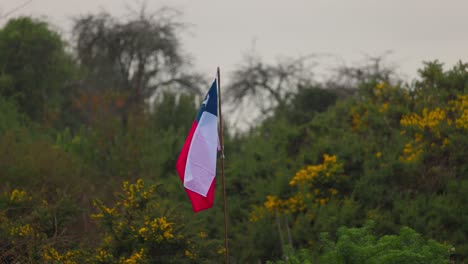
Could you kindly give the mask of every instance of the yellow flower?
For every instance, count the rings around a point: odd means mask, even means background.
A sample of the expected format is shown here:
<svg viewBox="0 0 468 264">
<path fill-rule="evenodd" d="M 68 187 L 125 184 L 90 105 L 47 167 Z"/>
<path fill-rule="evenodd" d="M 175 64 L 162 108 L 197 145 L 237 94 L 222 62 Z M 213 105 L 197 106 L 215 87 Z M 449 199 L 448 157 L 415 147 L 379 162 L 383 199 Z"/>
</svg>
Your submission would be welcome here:
<svg viewBox="0 0 468 264">
<path fill-rule="evenodd" d="M 338 194 L 338 191 L 336 189 L 332 188 L 330 188 L 329 191 L 333 196 Z"/>
<path fill-rule="evenodd" d="M 141 235 L 145 234 L 148 230 L 148 228 L 146 227 L 141 227 L 138 232 L 140 235 Z"/>
<path fill-rule="evenodd" d="M 113 214 L 115 212 L 115 208 L 109 208 L 105 207 L 104 209 L 107 214 Z"/>
<path fill-rule="evenodd" d="M 27 200 L 27 194 L 26 192 L 22 190 L 14 189 L 11 193 L 9 199 L 13 202 L 21 202 Z"/>
<path fill-rule="evenodd" d="M 93 214 L 89 215 L 92 217 L 90 218 L 97 219 L 102 218 L 105 216 L 101 213 L 96 213 L 98 214 Z"/>
<path fill-rule="evenodd" d="M 136 235 L 142 237 L 146 241 L 151 240 L 155 241 L 160 242 L 164 239 L 168 240 L 174 238 L 174 235 L 172 234 L 173 228 L 173 223 L 168 222 L 164 216 L 160 218 L 156 218 L 150 221 L 149 220 L 145 221 L 144 226 L 140 227 Z"/>
<path fill-rule="evenodd" d="M 185 256 L 187 256 L 189 258 L 193 259 L 195 257 L 193 253 L 188 250 L 185 250 Z"/>
<path fill-rule="evenodd" d="M 50 261 L 60 261 L 61 259 L 61 257 L 59 253 L 53 248 L 48 247 L 46 248 L 45 248 L 42 256 L 43 260 Z"/>
<path fill-rule="evenodd" d="M 269 211 L 273 213 L 274 212 L 278 209 L 279 205 L 279 201 L 278 197 L 269 195 L 267 196 L 267 200 L 264 204 L 264 207 Z"/>
<path fill-rule="evenodd" d="M 422 137 L 423 136 L 419 133 L 416 133 L 415 136 L 415 141 L 416 143 L 421 141 Z"/>
<path fill-rule="evenodd" d="M 166 230 L 165 232 L 164 230 L 163 237 L 168 240 L 169 239 L 173 238 L 174 237 L 172 233 L 171 234 L 170 230 Z"/>
<path fill-rule="evenodd" d="M 386 102 L 377 110 L 381 113 L 383 113 L 387 111 L 389 106 L 389 104 L 390 103 Z"/>
<path fill-rule="evenodd" d="M 324 198 L 320 198 L 322 199 L 319 199 L 319 204 L 322 205 L 326 204 L 328 200 L 329 199 Z"/>
<path fill-rule="evenodd" d="M 295 196 L 291 197 L 285 201 L 284 202 L 284 207 L 286 208 L 282 209 L 287 213 L 292 213 L 305 210 L 305 206 L 303 197 L 302 193 L 298 192 Z"/>
<path fill-rule="evenodd" d="M 428 129 L 433 132 L 438 139 L 440 136 L 440 126 L 445 119 L 446 121 L 447 111 L 438 107 L 433 110 L 429 110 L 426 108 L 424 108 L 421 116 L 415 113 L 411 113 L 407 115 L 404 115 L 400 121 L 400 125 L 407 127 L 414 127 L 423 130 Z"/>
<path fill-rule="evenodd" d="M 442 145 L 442 148 L 444 148 L 450 144 L 450 140 L 448 138 L 444 138 Z"/>
<path fill-rule="evenodd" d="M 125 264 L 136 264 L 140 263 L 140 262 L 143 258 L 144 253 L 144 249 L 142 249 L 138 252 L 133 253 L 129 258 L 128 258 L 121 263 Z"/>
<path fill-rule="evenodd" d="M 381 82 L 377 84 L 376 87 L 377 89 L 381 90 L 385 88 L 386 84 L 383 82 Z"/>
<path fill-rule="evenodd" d="M 222 247 L 218 249 L 217 252 L 218 254 L 223 255 L 224 255 L 226 251 L 224 247 Z"/>
<path fill-rule="evenodd" d="M 34 230 L 29 223 L 25 225 L 23 225 L 16 227 L 14 227 L 10 228 L 10 235 L 17 235 L 21 237 L 28 237 L 32 236 L 34 234 Z"/>
<path fill-rule="evenodd" d="M 418 159 L 421 154 L 423 150 L 421 145 L 414 147 L 411 143 L 407 143 L 404 148 L 403 151 L 403 155 L 400 156 L 400 160 L 406 162 L 413 162 Z"/>
<path fill-rule="evenodd" d="M 252 212 L 251 211 L 249 220 L 252 222 L 256 222 L 263 218 L 266 214 L 266 210 L 265 208 L 260 206 L 255 206 L 254 204 Z"/>
<path fill-rule="evenodd" d="M 97 252 L 96 256 L 95 256 L 97 261 L 104 262 L 108 263 L 109 262 L 113 259 L 113 257 L 110 253 L 105 250 L 101 249 L 100 248 Z"/>
<path fill-rule="evenodd" d="M 336 163 L 336 155 L 332 155 L 324 154 L 323 159 L 324 157 L 324 163 Z"/>
</svg>

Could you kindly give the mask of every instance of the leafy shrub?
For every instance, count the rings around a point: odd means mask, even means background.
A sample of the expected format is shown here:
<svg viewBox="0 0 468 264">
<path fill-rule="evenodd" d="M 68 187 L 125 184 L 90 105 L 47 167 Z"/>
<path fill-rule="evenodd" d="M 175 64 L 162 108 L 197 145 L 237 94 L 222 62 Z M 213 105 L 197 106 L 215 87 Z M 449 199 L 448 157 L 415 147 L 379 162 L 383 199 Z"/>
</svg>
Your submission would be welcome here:
<svg viewBox="0 0 468 264">
<path fill-rule="evenodd" d="M 349 228 L 343 227 L 338 230 L 336 243 L 331 240 L 325 232 L 322 237 L 324 245 L 324 253 L 320 258 L 320 263 L 337 263 L 350 264 L 354 263 L 367 264 L 389 264 L 393 263 L 406 264 L 416 263 L 437 264 L 449 263 L 450 246 L 441 244 L 433 240 L 425 240 L 421 235 L 417 233 L 409 227 L 402 227 L 398 235 L 387 235 L 377 238 L 373 232 L 373 223 L 371 222 L 361 228 Z"/>
<path fill-rule="evenodd" d="M 285 264 L 287 263 L 294 264 L 298 263 L 345 264 L 411 264 L 415 263 L 434 264 L 438 264 L 449 263 L 449 254 L 453 249 L 448 245 L 444 245 L 432 240 L 427 240 L 410 228 L 406 227 L 402 227 L 398 235 L 385 235 L 379 238 L 374 235 L 373 229 L 374 223 L 370 222 L 361 228 L 352 228 L 342 227 L 338 230 L 336 242 L 331 239 L 329 233 L 322 233 L 321 237 L 322 253 L 320 257 L 314 257 L 313 251 L 308 249 L 303 249 L 295 251 L 289 250 L 283 260 L 269 263 Z"/>
<path fill-rule="evenodd" d="M 133 184 L 123 181 L 123 192 L 118 195 L 118 201 L 111 207 L 105 206 L 102 201 L 96 199 L 94 204 L 98 212 L 92 215 L 102 229 L 103 240 L 88 262 L 105 264 L 116 263 L 199 263 L 204 259 L 200 259 L 201 254 L 203 258 L 214 259 L 218 258 L 217 251 L 208 256 L 203 256 L 204 252 L 203 246 L 209 243 L 207 236 L 204 232 L 196 234 L 186 228 L 180 216 L 162 206 L 156 197 L 156 185 L 146 185 L 141 178 Z M 211 247 L 211 252 L 215 251 Z"/>
</svg>

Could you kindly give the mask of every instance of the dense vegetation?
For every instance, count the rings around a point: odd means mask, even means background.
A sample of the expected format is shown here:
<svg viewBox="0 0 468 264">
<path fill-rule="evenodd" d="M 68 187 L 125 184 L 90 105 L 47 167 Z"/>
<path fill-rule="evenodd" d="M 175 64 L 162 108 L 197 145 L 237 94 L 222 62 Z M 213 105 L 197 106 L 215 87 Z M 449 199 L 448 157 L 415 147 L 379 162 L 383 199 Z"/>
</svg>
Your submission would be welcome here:
<svg viewBox="0 0 468 264">
<path fill-rule="evenodd" d="M 209 87 L 190 67 L 180 48 L 178 37 L 179 24 L 165 10 L 153 16 L 142 14 L 123 22 L 105 14 L 85 16 L 75 21 L 73 44 L 69 45 L 44 22 L 25 17 L 12 19 L 0 31 L 0 261 L 6 263 L 217 263 L 224 260 L 222 196 L 218 185 L 213 208 L 194 215 L 175 169 L 175 162 L 196 112 L 200 92 Z M 252 58 L 235 72 L 226 99 L 241 106 L 259 95 L 263 101 L 258 122 L 242 134 L 226 124 L 225 145 L 230 257 L 233 263 L 257 263 L 270 261 L 280 263 L 462 263 L 468 259 L 468 89 L 468 64 L 460 62 L 449 70 L 437 61 L 423 64 L 417 80 L 406 84 L 380 67 L 363 67 L 339 72 L 341 81 L 314 82 L 309 69 L 300 59 L 277 65 L 267 65 Z"/>
</svg>

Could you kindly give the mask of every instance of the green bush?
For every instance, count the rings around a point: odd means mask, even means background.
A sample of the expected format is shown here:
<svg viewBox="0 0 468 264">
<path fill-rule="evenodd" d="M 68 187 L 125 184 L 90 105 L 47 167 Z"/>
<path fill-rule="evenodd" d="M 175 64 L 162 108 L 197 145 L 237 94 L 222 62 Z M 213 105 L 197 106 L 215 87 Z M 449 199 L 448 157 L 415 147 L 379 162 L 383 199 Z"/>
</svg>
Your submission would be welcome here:
<svg viewBox="0 0 468 264">
<path fill-rule="evenodd" d="M 325 232 L 322 237 L 322 243 L 324 243 L 324 253 L 320 258 L 320 263 L 337 263 L 350 264 L 354 263 L 367 264 L 400 264 L 423 263 L 428 264 L 432 263 L 437 264 L 449 263 L 449 255 L 451 248 L 449 245 L 443 245 L 433 240 L 427 240 L 410 228 L 408 227 L 402 227 L 398 235 L 385 235 L 379 238 L 374 235 L 373 228 L 374 224 L 371 222 L 361 228 L 349 228 L 343 227 L 338 230 L 336 242 L 332 241 Z"/>
<path fill-rule="evenodd" d="M 363 228 L 353 228 L 341 227 L 338 231 L 336 241 L 332 239 L 328 233 L 321 233 L 321 255 L 316 257 L 313 250 L 303 249 L 295 251 L 291 250 L 287 251 L 283 260 L 269 263 L 286 264 L 306 263 L 335 264 L 439 264 L 450 263 L 449 258 L 450 252 L 454 250 L 451 246 L 441 244 L 433 240 L 427 240 L 410 228 L 406 227 L 402 227 L 398 235 L 385 235 L 381 237 L 377 237 L 374 233 L 374 222 L 368 222 Z"/>
</svg>

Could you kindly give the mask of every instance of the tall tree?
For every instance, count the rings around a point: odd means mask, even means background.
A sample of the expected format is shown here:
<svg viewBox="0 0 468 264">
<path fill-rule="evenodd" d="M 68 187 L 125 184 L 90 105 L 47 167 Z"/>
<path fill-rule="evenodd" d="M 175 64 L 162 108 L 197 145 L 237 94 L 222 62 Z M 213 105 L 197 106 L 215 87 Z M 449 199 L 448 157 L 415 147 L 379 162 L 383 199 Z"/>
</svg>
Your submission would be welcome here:
<svg viewBox="0 0 468 264">
<path fill-rule="evenodd" d="M 93 90 L 113 91 L 125 94 L 129 104 L 140 104 L 152 96 L 163 87 L 167 87 L 192 91 L 196 91 L 199 81 L 197 76 L 184 73 L 183 68 L 186 64 L 186 60 L 182 53 L 178 34 L 184 25 L 177 21 L 177 12 L 171 9 L 162 9 L 152 14 L 148 14 L 143 7 L 140 13 L 131 15 L 128 19 L 118 19 L 106 13 L 102 13 L 95 15 L 87 15 L 76 19 L 73 30 L 76 46 L 76 50 L 79 61 L 87 70 L 88 75 L 85 81 L 85 86 Z"/>
<path fill-rule="evenodd" d="M 65 52 L 66 45 L 59 34 L 50 29 L 48 23 L 27 17 L 20 17 L 9 21 L 4 28 L 0 30 L 0 96 L 14 100 L 18 105 L 20 110 L 26 113 L 32 118 L 37 120 L 58 114 L 68 82 L 74 75 L 74 65 L 70 55 Z"/>
</svg>

